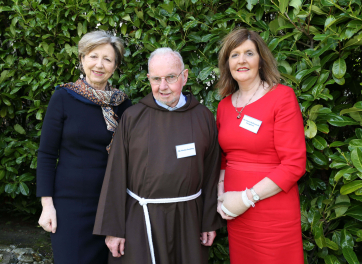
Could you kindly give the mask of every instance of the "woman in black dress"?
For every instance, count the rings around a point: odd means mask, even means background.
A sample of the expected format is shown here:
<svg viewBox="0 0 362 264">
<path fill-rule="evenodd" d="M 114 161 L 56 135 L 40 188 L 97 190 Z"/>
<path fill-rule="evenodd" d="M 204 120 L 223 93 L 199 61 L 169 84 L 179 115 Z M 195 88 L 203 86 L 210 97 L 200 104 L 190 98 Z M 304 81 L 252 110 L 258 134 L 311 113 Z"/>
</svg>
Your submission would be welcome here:
<svg viewBox="0 0 362 264">
<path fill-rule="evenodd" d="M 85 77 L 76 82 L 57 86 L 55 91 L 49 103 L 43 126 L 38 155 L 37 184 L 37 196 L 41 198 L 43 210 L 38 223 L 47 231 L 52 233 L 51 237 L 55 264 L 100 264 L 107 263 L 108 249 L 104 241 L 104 237 L 92 235 L 97 206 L 107 162 L 108 150 L 119 119 L 126 108 L 131 107 L 131 102 L 123 92 L 113 88 L 109 85 L 108 80 L 120 63 L 124 49 L 120 39 L 103 31 L 94 31 L 83 36 L 78 45 L 78 49 L 81 69 Z"/>
</svg>

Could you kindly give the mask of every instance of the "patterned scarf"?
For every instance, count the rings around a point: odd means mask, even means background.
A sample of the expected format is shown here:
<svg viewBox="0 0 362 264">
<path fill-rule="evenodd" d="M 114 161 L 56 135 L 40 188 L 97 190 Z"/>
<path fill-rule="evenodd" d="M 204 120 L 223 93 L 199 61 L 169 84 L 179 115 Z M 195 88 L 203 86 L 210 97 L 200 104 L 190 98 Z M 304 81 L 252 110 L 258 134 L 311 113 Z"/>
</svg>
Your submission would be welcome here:
<svg viewBox="0 0 362 264">
<path fill-rule="evenodd" d="M 113 88 L 107 83 L 106 90 L 109 91 L 98 90 L 93 88 L 83 79 L 79 79 L 74 83 L 67 83 L 59 86 L 61 87 L 69 89 L 82 96 L 95 104 L 101 106 L 103 116 L 105 120 L 107 126 L 107 130 L 113 132 L 112 139 L 111 143 L 107 147 L 108 153 L 112 143 L 115 130 L 118 125 L 117 121 L 118 117 L 113 110 L 113 106 L 117 106 L 119 105 L 128 98 L 124 92 L 117 89 Z"/>
</svg>

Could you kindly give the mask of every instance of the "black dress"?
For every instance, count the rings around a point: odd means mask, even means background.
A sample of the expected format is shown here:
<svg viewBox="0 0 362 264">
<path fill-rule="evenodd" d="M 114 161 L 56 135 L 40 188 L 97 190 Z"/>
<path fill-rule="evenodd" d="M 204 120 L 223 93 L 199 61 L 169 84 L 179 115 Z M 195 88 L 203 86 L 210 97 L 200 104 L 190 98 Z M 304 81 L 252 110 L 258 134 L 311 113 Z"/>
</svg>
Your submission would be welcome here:
<svg viewBox="0 0 362 264">
<path fill-rule="evenodd" d="M 110 142 L 113 134 L 107 130 L 101 107 L 85 99 L 76 98 L 65 89 L 55 91 L 49 103 L 43 126 L 38 154 L 37 177 L 37 197 L 52 196 L 57 215 L 57 229 L 55 234 L 51 234 L 52 244 L 55 264 L 107 264 L 108 249 L 105 244 L 105 237 L 92 235 L 97 207 L 108 158 L 106 147 Z M 131 101 L 127 98 L 123 103 L 113 109 L 120 118 L 126 108 L 131 107 Z"/>
</svg>

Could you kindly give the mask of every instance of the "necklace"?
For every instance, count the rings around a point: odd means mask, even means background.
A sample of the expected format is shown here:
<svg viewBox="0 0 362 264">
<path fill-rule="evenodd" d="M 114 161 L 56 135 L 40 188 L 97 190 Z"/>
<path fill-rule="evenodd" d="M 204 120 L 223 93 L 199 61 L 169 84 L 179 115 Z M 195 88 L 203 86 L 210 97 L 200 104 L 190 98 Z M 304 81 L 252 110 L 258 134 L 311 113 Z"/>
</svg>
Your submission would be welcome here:
<svg viewBox="0 0 362 264">
<path fill-rule="evenodd" d="M 254 96 L 258 90 L 260 86 L 260 84 L 252 96 L 242 109 L 239 112 L 237 109 L 237 104 L 240 92 L 240 89 L 238 92 L 237 98 L 235 104 L 235 109 L 238 114 L 237 119 L 240 119 L 242 111 L 243 111 L 246 106 L 247 105 L 248 105 L 251 100 Z"/>
</svg>

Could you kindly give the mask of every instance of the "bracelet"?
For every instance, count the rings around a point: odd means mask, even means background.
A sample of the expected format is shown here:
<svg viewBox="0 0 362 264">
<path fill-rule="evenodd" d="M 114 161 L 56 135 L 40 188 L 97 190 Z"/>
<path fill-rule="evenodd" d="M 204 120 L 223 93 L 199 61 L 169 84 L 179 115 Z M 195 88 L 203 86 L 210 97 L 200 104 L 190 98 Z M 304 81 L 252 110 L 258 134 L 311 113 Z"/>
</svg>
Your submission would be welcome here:
<svg viewBox="0 0 362 264">
<path fill-rule="evenodd" d="M 247 208 L 249 208 L 251 204 L 252 207 L 255 207 L 255 205 L 252 201 L 248 199 L 246 192 L 247 188 L 246 190 L 241 192 L 243 202 Z"/>
<path fill-rule="evenodd" d="M 220 180 L 218 183 L 218 186 L 219 184 L 224 182 L 224 180 Z"/>
</svg>

